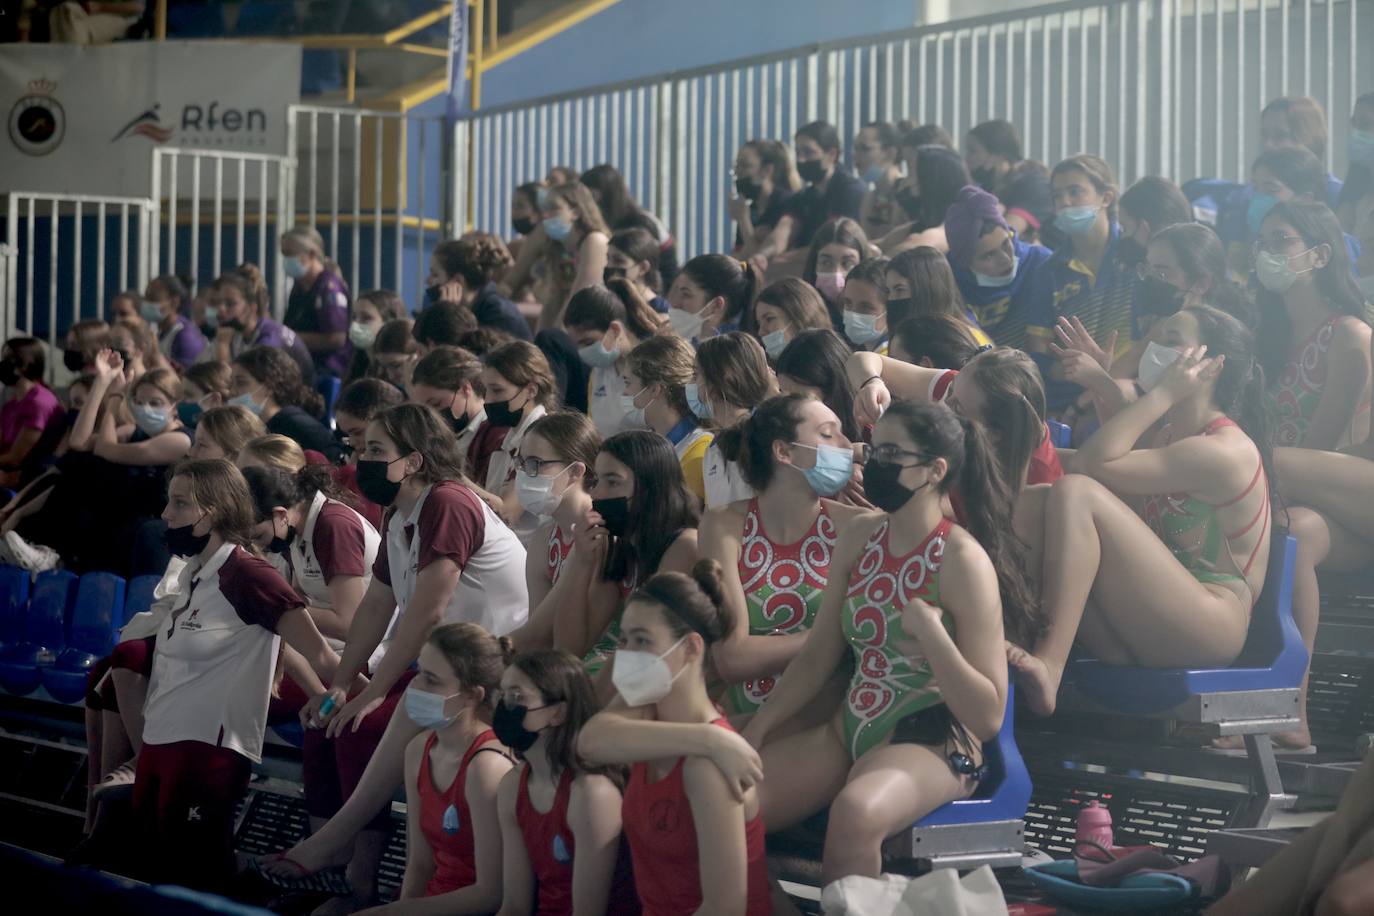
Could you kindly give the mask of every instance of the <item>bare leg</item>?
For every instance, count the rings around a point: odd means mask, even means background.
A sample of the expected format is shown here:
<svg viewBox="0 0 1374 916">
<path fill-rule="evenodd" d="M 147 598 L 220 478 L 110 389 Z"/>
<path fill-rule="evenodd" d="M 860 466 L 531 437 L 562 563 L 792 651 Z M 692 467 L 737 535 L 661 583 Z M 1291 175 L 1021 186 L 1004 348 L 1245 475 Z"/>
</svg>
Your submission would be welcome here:
<svg viewBox="0 0 1374 916">
<path fill-rule="evenodd" d="M 1090 599 L 1120 644 L 1128 645 L 1134 664 L 1146 666 L 1215 665 L 1230 663 L 1243 645 L 1250 615 L 1233 593 L 1204 586 L 1183 568 L 1159 538 L 1128 507 L 1097 482 L 1080 475 L 1069 475 L 1055 483 L 1047 503 L 1043 600 L 1050 627 L 1031 655 L 1023 655 L 1013 667 L 1031 710 L 1044 716 L 1053 712 L 1062 673 Z M 1089 650 L 1110 652 L 1118 646 L 1094 646 L 1092 627 L 1081 633 Z"/>
<path fill-rule="evenodd" d="M 124 723 L 120 713 L 105 711 L 102 715 L 101 755 L 97 763 L 101 778 L 129 760 L 134 754 L 132 742 L 125 730 Z"/>
<path fill-rule="evenodd" d="M 87 789 L 86 814 L 83 832 L 89 834 L 94 826 L 97 806 L 92 796 L 91 791 L 103 775 L 101 751 L 102 743 L 103 711 L 87 707 L 84 711 L 86 745 L 88 754 L 87 771 Z"/>
<path fill-rule="evenodd" d="M 111 668 L 111 676 L 119 706 L 119 713 L 132 750 L 131 756 L 135 756 L 142 750 L 144 724 L 143 709 L 148 687 L 148 678 L 129 670 L 121 668 Z"/>
<path fill-rule="evenodd" d="M 770 832 L 792 827 L 824 808 L 843 787 L 850 764 L 849 756 L 832 725 L 828 723 L 814 727 L 807 731 L 766 744 L 761 753 L 766 778 L 758 784 L 761 815 Z"/>
<path fill-rule="evenodd" d="M 969 795 L 977 785 L 972 779 L 956 775 L 937 749 L 920 745 L 900 744 L 874 749 L 854 764 L 847 783 L 831 805 L 822 864 L 822 880 L 826 884 L 850 875 L 878 878 L 882 870 L 881 848 L 884 841 L 943 804 Z"/>
<path fill-rule="evenodd" d="M 1315 916 L 1358 916 L 1374 912 L 1374 860 L 1369 860 L 1338 876 L 1317 901 Z"/>
<path fill-rule="evenodd" d="M 1310 507 L 1353 533 L 1367 545 L 1374 545 L 1374 462 L 1348 454 L 1307 449 L 1279 448 L 1274 450 L 1275 475 L 1278 489 L 1288 503 Z"/>
<path fill-rule="evenodd" d="M 340 855 L 378 812 L 388 805 L 403 780 L 405 747 L 422 730 L 410 720 L 402 705 L 398 704 L 356 788 L 339 811 L 316 832 L 290 849 L 284 856 L 311 873 L 340 861 Z M 265 862 L 262 867 L 286 878 L 297 876 L 299 870 L 286 863 Z"/>
</svg>

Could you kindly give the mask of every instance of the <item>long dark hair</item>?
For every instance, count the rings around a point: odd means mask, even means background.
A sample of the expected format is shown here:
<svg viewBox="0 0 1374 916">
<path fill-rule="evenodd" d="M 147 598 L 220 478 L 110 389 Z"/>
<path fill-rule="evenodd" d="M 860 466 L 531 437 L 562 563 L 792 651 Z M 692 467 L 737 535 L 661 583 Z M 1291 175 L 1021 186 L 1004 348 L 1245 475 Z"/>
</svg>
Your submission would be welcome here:
<svg viewBox="0 0 1374 916">
<path fill-rule="evenodd" d="M 304 383 L 299 365 L 281 348 L 268 345 L 258 345 L 243 351 L 234 359 L 234 363 L 240 366 L 264 387 L 279 407 L 298 406 L 318 419 L 322 416 L 324 406 L 322 396 L 314 389 Z"/>
<path fill-rule="evenodd" d="M 329 466 L 308 464 L 298 472 L 292 473 L 280 468 L 256 465 L 243 469 L 243 475 L 252 494 L 259 522 L 266 521 L 274 507 L 289 508 L 312 501 L 318 493 L 322 493 L 329 499 L 352 506 L 352 498 L 335 482 Z"/>
<path fill-rule="evenodd" d="M 609 227 L 616 228 L 637 213 L 640 209 L 634 199 L 623 176 L 613 165 L 603 163 L 593 167 L 580 175 L 580 182 L 593 193 L 605 221 Z"/>
<path fill-rule="evenodd" d="M 1046 400 L 1042 378 L 1037 367 L 1030 357 L 1021 350 L 1005 347 L 999 347 L 978 354 L 967 363 L 964 370 L 977 384 L 984 400 L 983 423 L 996 446 L 999 469 L 1014 496 L 1022 489 L 1031 457 L 1045 437 Z"/>
<path fill-rule="evenodd" d="M 817 263 L 820 250 L 828 244 L 839 244 L 856 252 L 860 262 L 869 256 L 869 240 L 859 221 L 846 217 L 840 217 L 828 221 L 819 227 L 814 234 L 805 262 L 802 277 L 805 282 L 814 285 L 817 277 Z"/>
<path fill-rule="evenodd" d="M 630 601 L 652 602 L 666 612 L 663 616 L 672 635 L 679 638 L 695 631 L 709 647 L 725 639 L 733 630 L 732 612 L 724 597 L 722 568 L 716 559 L 704 558 L 694 564 L 691 575 L 675 572 L 658 573 L 651 577 L 630 596 Z"/>
<path fill-rule="evenodd" d="M 1207 304 L 1213 305 L 1245 322 L 1252 317 L 1253 309 L 1245 292 L 1228 278 L 1228 268 L 1224 246 L 1212 228 L 1202 223 L 1188 222 L 1166 226 L 1151 237 L 1150 244 L 1167 244 L 1190 286 L 1206 280 L 1209 288 L 1206 297 Z M 1124 197 L 1121 205 L 1126 206 Z"/>
<path fill-rule="evenodd" d="M 911 314 L 888 314 L 889 327 L 915 315 L 946 314 L 966 320 L 964 302 L 947 258 L 935 248 L 928 246 L 920 246 L 897 254 L 887 263 L 886 271 L 898 274 L 907 280 L 911 290 Z"/>
<path fill-rule="evenodd" d="M 812 398 L 801 394 L 787 394 L 767 399 L 748 417 L 732 428 L 720 432 L 716 435 L 715 442 L 723 456 L 737 464 L 746 483 L 756 491 L 764 491 L 771 483 L 776 473 L 776 464 L 773 453 L 773 443 L 779 440 L 790 443 L 796 440 L 798 428 L 803 421 L 802 408 Z"/>
<path fill-rule="evenodd" d="M 1352 276 L 1343 231 L 1335 215 L 1323 202 L 1292 200 L 1276 203 L 1264 220 L 1277 217 L 1288 223 L 1300 235 L 1307 249 L 1326 244 L 1331 251 L 1327 264 L 1314 272 L 1318 290 L 1334 313 L 1366 320 L 1365 301 Z M 1256 343 L 1258 358 L 1269 380 L 1276 381 L 1287 364 L 1293 344 L 1291 323 L 1282 296 L 1260 288 L 1256 296 L 1260 320 Z"/>
<path fill-rule="evenodd" d="M 961 368 L 981 350 L 973 334 L 971 325 L 962 318 L 947 314 L 925 314 L 909 318 L 892 328 L 891 337 L 893 348 L 899 345 L 909 361 L 918 365 L 923 358 L 929 359 L 932 368 Z"/>
<path fill-rule="evenodd" d="M 1206 346 L 1208 357 L 1225 356 L 1224 363 L 1216 382 L 1213 397 L 1216 406 L 1239 425 L 1259 450 L 1273 497 L 1275 476 L 1273 472 L 1271 419 L 1265 398 L 1266 372 L 1257 357 L 1255 337 L 1243 323 L 1228 313 L 1209 306 L 1199 306 L 1185 310 L 1198 321 L 1200 342 Z"/>
<path fill-rule="evenodd" d="M 961 188 L 973 183 L 966 164 L 961 155 L 945 145 L 927 144 L 917 148 L 915 171 L 920 197 L 920 214 L 916 221 L 919 230 L 929 229 L 943 224 L 946 212 L 955 201 Z"/>
<path fill-rule="evenodd" d="M 577 754 L 577 738 L 583 726 L 599 709 L 592 684 L 580 660 L 562 649 L 541 648 L 519 652 L 509 664 L 526 676 L 540 693 L 546 705 L 567 704 L 562 724 L 550 726 L 544 730 L 547 757 L 554 776 L 567 770 L 600 773 L 610 776 L 619 783 L 623 783 L 622 775 L 613 768 L 588 767 Z"/>
<path fill-rule="evenodd" d="M 851 351 L 842 338 L 831 328 L 804 331 L 792 339 L 777 359 L 775 368 L 778 375 L 785 375 L 805 385 L 819 389 L 822 395 L 821 400 L 840 418 L 842 430 L 847 438 L 857 441 L 861 431 L 853 410 L 855 390 L 845 371 L 845 364 Z"/>
<path fill-rule="evenodd" d="M 633 226 L 617 230 L 610 236 L 609 245 L 633 261 L 638 262 L 642 261 L 648 263 L 648 270 L 643 281 L 645 286 L 656 292 L 660 292 L 662 288 L 662 275 L 660 269 L 661 246 L 658 240 L 648 230 L 638 226 Z"/>
<path fill-rule="evenodd" d="M 628 467 L 634 476 L 634 490 L 629 502 L 629 522 L 624 536 L 617 541 L 608 558 L 607 578 L 622 579 L 633 570 L 640 581 L 655 573 L 663 555 L 683 530 L 697 527 L 698 519 L 695 496 L 687 489 L 680 462 L 666 438 L 647 430 L 633 430 L 617 434 L 605 440 L 600 449 Z"/>
<path fill-rule="evenodd" d="M 753 265 L 729 256 L 717 254 L 695 256 L 685 264 L 680 272 L 703 290 L 708 300 L 719 296 L 724 298 L 725 306 L 722 320 L 738 322 L 742 329 L 750 333 L 756 332 L 752 308 L 755 293 L 762 287 L 761 278 Z"/>
<path fill-rule="evenodd" d="M 879 422 L 897 422 L 928 458 L 945 458 L 949 470 L 938 486 L 944 494 L 957 485 L 964 500 L 963 525 L 981 545 L 996 569 L 1007 638 L 1023 646 L 1030 646 L 1046 627 L 1043 613 L 1027 581 L 1025 569 L 1026 546 L 1014 533 L 1012 522 L 1014 497 L 1003 476 L 990 442 L 978 426 L 941 404 L 928 405 L 895 400 Z"/>
<path fill-rule="evenodd" d="M 756 337 L 739 331 L 735 331 L 702 341 L 696 353 L 696 367 L 701 377 L 708 380 L 710 393 L 736 408 L 747 409 L 753 408 L 768 396 L 773 385 L 766 352 Z"/>
<path fill-rule="evenodd" d="M 633 301 L 634 309 L 627 307 L 627 302 L 606 286 L 595 284 L 584 288 L 573 294 L 568 303 L 563 320 L 564 325 L 570 329 L 583 329 L 605 332 L 613 321 L 618 321 L 638 339 L 642 340 L 653 335 L 658 329 L 657 313 L 646 303 L 636 295 Z M 628 287 L 626 281 L 614 279 L 610 282 Z"/>
<path fill-rule="evenodd" d="M 404 403 L 379 413 L 372 421 L 381 425 L 387 437 L 393 442 L 402 457 L 416 451 L 421 457 L 423 463 L 415 475 L 422 482 L 433 484 L 448 480 L 466 483 L 464 456 L 450 427 L 433 409 L 421 405 Z"/>
</svg>

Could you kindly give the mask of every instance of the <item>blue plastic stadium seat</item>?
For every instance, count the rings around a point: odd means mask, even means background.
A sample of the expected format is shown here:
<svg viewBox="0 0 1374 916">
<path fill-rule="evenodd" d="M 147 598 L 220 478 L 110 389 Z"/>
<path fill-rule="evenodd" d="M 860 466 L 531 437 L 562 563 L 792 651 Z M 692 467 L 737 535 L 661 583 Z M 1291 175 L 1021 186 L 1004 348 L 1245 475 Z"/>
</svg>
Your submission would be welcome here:
<svg viewBox="0 0 1374 916">
<path fill-rule="evenodd" d="M 1307 663 L 1307 653 L 1291 614 L 1296 541 L 1291 536 L 1274 537 L 1266 583 L 1252 614 L 1246 645 L 1233 665 L 1221 669 L 1145 668 L 1106 665 L 1092 658 L 1071 662 L 1065 676 L 1081 694 L 1117 712 L 1133 715 L 1154 715 L 1167 712 L 1197 695 L 1299 688 Z"/>
<path fill-rule="evenodd" d="M 65 649 L 51 666 L 41 669 L 41 683 L 54 698 L 65 703 L 77 702 L 84 696 L 88 673 L 97 661 L 113 649 L 118 629 L 124 613 L 126 584 L 123 578 L 108 572 L 91 572 L 81 577 L 77 589 Z"/>
<path fill-rule="evenodd" d="M 37 689 L 41 682 L 41 669 L 53 665 L 65 644 L 65 622 L 75 594 L 78 579 L 73 573 L 63 570 L 52 570 L 39 574 L 34 584 L 20 642 L 6 648 L 0 656 L 0 687 L 13 694 L 26 695 Z"/>
<path fill-rule="evenodd" d="M 303 747 L 304 733 L 304 728 L 298 720 L 294 720 L 272 725 L 272 730 L 280 739 L 297 748 Z"/>
<path fill-rule="evenodd" d="M 1046 421 L 1052 445 L 1057 448 L 1067 448 L 1071 447 L 1072 441 L 1072 429 L 1065 424 L 1056 420 L 1051 419 Z"/>
<path fill-rule="evenodd" d="M 126 591 L 126 598 L 120 628 L 137 614 L 144 612 L 150 609 L 154 600 L 154 592 L 161 579 L 158 575 L 142 575 L 129 580 Z"/>
<path fill-rule="evenodd" d="M 331 375 L 322 375 L 316 381 L 316 388 L 323 398 L 325 405 L 325 411 L 323 421 L 326 426 L 332 426 L 335 406 L 342 387 L 340 379 Z"/>
<path fill-rule="evenodd" d="M 984 744 L 984 762 L 989 769 L 972 797 L 947 803 L 916 823 L 916 828 L 1023 819 L 1032 794 L 1032 782 L 1014 737 L 1014 685 L 1009 679 L 1006 711 L 1000 731 L 994 740 Z"/>
<path fill-rule="evenodd" d="M 28 610 L 30 586 L 30 573 L 19 567 L 4 565 L 0 567 L 0 657 L 9 646 L 23 641 L 25 618 Z"/>
</svg>

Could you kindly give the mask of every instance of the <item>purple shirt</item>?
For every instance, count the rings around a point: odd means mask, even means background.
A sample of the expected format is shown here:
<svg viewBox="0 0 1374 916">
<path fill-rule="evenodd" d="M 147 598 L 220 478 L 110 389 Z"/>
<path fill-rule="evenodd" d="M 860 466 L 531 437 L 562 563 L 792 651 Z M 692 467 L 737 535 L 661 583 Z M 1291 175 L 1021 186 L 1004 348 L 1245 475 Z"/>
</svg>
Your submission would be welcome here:
<svg viewBox="0 0 1374 916">
<path fill-rule="evenodd" d="M 171 329 L 164 333 L 159 332 L 159 348 L 164 355 L 180 369 L 195 363 L 207 345 L 207 341 L 201 332 L 189 318 L 177 313 Z"/>
<path fill-rule="evenodd" d="M 36 383 L 24 397 L 9 400 L 0 409 L 0 449 L 9 450 L 23 430 L 32 428 L 42 431 L 55 419 L 60 420 L 64 411 L 56 396 L 41 383 Z"/>
<path fill-rule="evenodd" d="M 350 299 L 349 290 L 343 279 L 333 270 L 325 269 L 307 289 L 299 281 L 294 284 L 289 296 L 285 316 L 285 325 L 297 332 L 342 333 L 348 330 Z M 314 357 L 317 366 L 339 376 L 346 374 L 352 347 L 346 342 L 338 348 L 315 352 Z"/>
<path fill-rule="evenodd" d="M 303 341 L 290 329 L 272 319 L 264 318 L 259 320 L 249 340 L 237 332 L 230 342 L 230 356 L 233 360 L 243 351 L 255 346 L 272 346 L 286 351 L 301 368 L 303 381 L 307 384 L 314 384 L 315 368 L 310 354 Z"/>
</svg>

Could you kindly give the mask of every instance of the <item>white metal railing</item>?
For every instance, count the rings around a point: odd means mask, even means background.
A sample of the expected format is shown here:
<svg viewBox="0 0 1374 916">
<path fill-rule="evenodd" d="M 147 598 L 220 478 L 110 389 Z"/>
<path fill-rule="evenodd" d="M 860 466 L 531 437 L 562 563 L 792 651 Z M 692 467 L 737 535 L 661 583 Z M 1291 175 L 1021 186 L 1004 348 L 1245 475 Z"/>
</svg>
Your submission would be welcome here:
<svg viewBox="0 0 1374 916">
<path fill-rule="evenodd" d="M 369 288 L 403 289 L 409 236 L 413 235 L 415 283 L 423 289 L 429 248 L 454 233 L 449 189 L 452 153 L 445 119 L 336 107 L 297 105 L 288 108 L 289 157 L 297 163 L 296 215 L 322 233 L 332 258 L 341 265 L 354 293 Z"/>
<path fill-rule="evenodd" d="M 59 332 L 82 317 L 84 271 L 94 271 L 96 308 L 98 314 L 109 296 L 133 287 L 141 291 L 151 277 L 148 252 L 156 221 L 152 199 L 14 191 L 7 194 L 8 255 L 4 258 L 1 303 L 4 309 L 3 326 L 8 336 L 20 329 L 33 335 L 39 327 L 34 318 L 46 318 L 46 340 L 55 350 L 59 345 Z"/>
<path fill-rule="evenodd" d="M 273 307 L 279 320 L 284 312 L 287 290 L 277 243 L 281 233 L 293 224 L 294 160 L 288 156 L 162 147 L 153 151 L 151 174 L 152 199 L 157 215 L 148 249 L 151 274 L 176 273 L 189 279 L 192 290 L 245 260 L 257 264 L 274 292 Z M 189 240 L 183 251 L 178 244 L 178 231 L 183 222 L 189 227 Z M 248 245 L 248 230 L 256 226 L 256 246 Z M 202 245 L 208 246 L 209 264 L 202 260 Z M 203 224 L 202 213 L 208 208 L 210 221 Z"/>
<path fill-rule="evenodd" d="M 819 118 L 837 124 L 847 146 L 863 124 L 878 119 L 940 123 L 959 139 L 971 126 L 991 118 L 1007 118 L 1019 127 L 1027 156 L 1050 164 L 1079 151 L 1095 152 L 1114 164 L 1123 187 L 1143 175 L 1162 174 L 1180 181 L 1208 175 L 1243 181 L 1258 147 L 1258 112 L 1268 100 L 1281 95 L 1313 95 L 1325 106 L 1332 130 L 1326 165 L 1340 168 L 1353 98 L 1374 86 L 1374 0 L 1070 0 L 1060 3 L 785 52 L 727 64 L 539 99 L 476 113 L 460 127 L 472 140 L 457 143 L 456 175 L 471 167 L 472 195 L 454 195 L 455 215 L 477 227 L 506 236 L 511 193 L 522 182 L 539 180 L 553 164 L 582 169 L 607 161 L 621 169 L 640 203 L 667 220 L 685 256 L 729 249 L 733 232 L 727 210 L 732 160 L 741 143 L 759 136 L 789 141 L 798 125 Z"/>
</svg>

